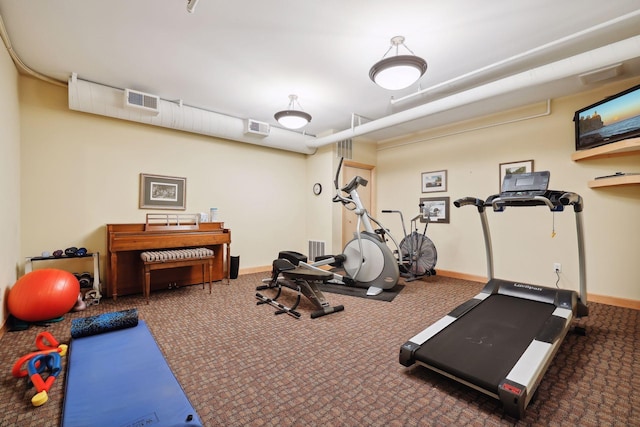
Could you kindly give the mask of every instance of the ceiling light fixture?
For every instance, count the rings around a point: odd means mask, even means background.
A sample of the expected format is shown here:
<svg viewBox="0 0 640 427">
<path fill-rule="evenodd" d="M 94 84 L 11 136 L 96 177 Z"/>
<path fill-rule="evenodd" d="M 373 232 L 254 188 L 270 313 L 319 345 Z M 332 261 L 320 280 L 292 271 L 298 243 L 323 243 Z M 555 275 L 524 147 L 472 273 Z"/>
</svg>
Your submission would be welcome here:
<svg viewBox="0 0 640 427">
<path fill-rule="evenodd" d="M 288 96 L 290 101 L 287 109 L 276 113 L 274 117 L 281 125 L 289 129 L 298 129 L 303 127 L 311 121 L 311 115 L 303 111 L 302 110 L 300 105 L 297 100 L 299 96 L 292 94 Z M 299 109 L 294 108 L 296 103 Z"/>
<path fill-rule="evenodd" d="M 396 36 L 391 39 L 391 45 L 381 60 L 372 66 L 369 73 L 371 80 L 384 89 L 393 90 L 399 90 L 410 86 L 423 76 L 427 69 L 427 64 L 425 60 L 415 55 L 404 43 L 405 38 L 402 36 Z M 399 46 L 404 46 L 412 55 L 398 55 Z M 395 46 L 396 56 L 384 58 Z"/>
</svg>

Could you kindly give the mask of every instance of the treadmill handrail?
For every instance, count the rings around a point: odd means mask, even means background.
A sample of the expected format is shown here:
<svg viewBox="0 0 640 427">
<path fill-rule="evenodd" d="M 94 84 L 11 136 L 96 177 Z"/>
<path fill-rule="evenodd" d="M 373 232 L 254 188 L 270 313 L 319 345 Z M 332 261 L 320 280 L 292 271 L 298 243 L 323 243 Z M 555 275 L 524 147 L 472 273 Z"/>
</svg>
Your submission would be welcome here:
<svg viewBox="0 0 640 427">
<path fill-rule="evenodd" d="M 484 238 L 487 263 L 487 275 L 489 280 L 494 278 L 494 272 L 492 242 L 486 212 L 483 206 L 491 206 L 495 212 L 502 212 L 506 206 L 523 206 L 546 205 L 552 211 L 562 211 L 563 206 L 568 205 L 573 206 L 576 224 L 579 271 L 579 299 L 583 306 L 580 311 L 586 315 L 587 311 L 587 298 L 586 267 L 584 243 L 584 235 L 582 215 L 583 207 L 583 199 L 579 194 L 572 192 L 550 190 L 545 194 L 552 194 L 554 200 L 543 196 L 530 196 L 502 197 L 498 195 L 490 196 L 486 201 L 473 197 L 467 197 L 455 200 L 453 204 L 457 207 L 472 205 L 476 206 L 480 215 Z"/>
<path fill-rule="evenodd" d="M 506 198 L 500 197 L 493 199 L 487 203 L 496 211 L 502 210 L 506 206 L 514 206 L 509 204 L 509 202 L 541 202 L 546 205 L 552 210 L 556 209 L 556 205 L 553 204 L 548 198 L 541 196 L 537 196 L 529 197 L 525 196 L 521 197 L 510 197 Z M 499 205 L 502 204 L 502 206 Z"/>
<path fill-rule="evenodd" d="M 477 207 L 480 211 L 480 209 L 484 210 L 485 202 L 484 200 L 478 198 L 472 197 L 463 197 L 465 198 L 458 199 L 453 202 L 455 206 L 459 208 L 460 207 L 469 205 L 473 205 Z"/>
<path fill-rule="evenodd" d="M 543 204 L 553 211 L 563 211 L 563 206 L 572 205 L 575 212 L 582 211 L 583 205 L 581 196 L 574 192 L 558 191 L 550 191 L 546 194 L 551 194 L 552 198 L 539 195 L 533 196 L 522 195 L 505 197 L 501 195 L 494 195 L 489 197 L 485 204 L 492 207 L 494 211 L 502 211 L 508 206 L 522 206 L 528 203 L 532 205 Z"/>
</svg>

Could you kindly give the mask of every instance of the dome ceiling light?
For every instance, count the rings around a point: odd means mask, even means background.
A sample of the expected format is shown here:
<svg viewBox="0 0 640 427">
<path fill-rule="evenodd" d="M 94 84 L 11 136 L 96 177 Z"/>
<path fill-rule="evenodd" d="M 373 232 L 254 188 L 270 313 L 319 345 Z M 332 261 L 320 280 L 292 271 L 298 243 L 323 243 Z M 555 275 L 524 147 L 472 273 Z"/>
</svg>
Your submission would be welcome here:
<svg viewBox="0 0 640 427">
<path fill-rule="evenodd" d="M 303 111 L 297 100 L 299 96 L 292 94 L 288 96 L 290 101 L 286 110 L 279 111 L 274 116 L 278 123 L 289 129 L 298 129 L 307 125 L 312 119 L 311 115 Z M 296 103 L 299 109 L 294 108 Z"/>
<path fill-rule="evenodd" d="M 404 43 L 405 38 L 402 36 L 396 36 L 391 39 L 391 45 L 381 60 L 372 66 L 369 73 L 371 80 L 384 89 L 393 90 L 398 90 L 406 88 L 410 86 L 419 80 L 423 76 L 427 69 L 427 64 L 425 60 L 415 55 Z M 403 46 L 412 54 L 408 55 L 398 55 L 399 46 Z M 395 46 L 396 56 L 384 58 Z"/>
</svg>

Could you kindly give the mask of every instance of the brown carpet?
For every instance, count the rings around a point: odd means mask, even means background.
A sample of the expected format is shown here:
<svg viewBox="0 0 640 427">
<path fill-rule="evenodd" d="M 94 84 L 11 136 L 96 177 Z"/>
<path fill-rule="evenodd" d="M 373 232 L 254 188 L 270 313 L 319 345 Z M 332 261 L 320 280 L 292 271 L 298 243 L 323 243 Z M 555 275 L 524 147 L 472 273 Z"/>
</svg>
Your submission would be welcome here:
<svg viewBox="0 0 640 427">
<path fill-rule="evenodd" d="M 266 274 L 249 274 L 232 281 L 230 286 L 216 283 L 211 295 L 199 286 L 153 292 L 148 306 L 137 296 L 119 298 L 117 302 L 106 300 L 84 312 L 66 315 L 63 322 L 19 332 L 6 332 L 0 341 L 0 360 L 2 384 L 0 395 L 0 426 L 42 427 L 59 425 L 64 393 L 65 374 L 61 374 L 52 387 L 49 401 L 37 409 L 29 402 L 35 391 L 25 380 L 12 378 L 11 367 L 20 356 L 35 350 L 34 339 L 38 332 L 48 330 L 61 342 L 69 342 L 71 319 L 136 307 L 145 320 L 179 381 L 206 426 L 463 426 L 551 425 L 612 426 L 640 425 L 640 311 L 591 303 L 591 316 L 581 322 L 588 330 L 586 337 L 569 334 L 562 345 L 523 420 L 518 421 L 504 414 L 500 404 L 492 398 L 437 375 L 421 367 L 405 368 L 398 363 L 399 348 L 408 339 L 478 292 L 483 284 L 437 276 L 409 283 L 391 304 L 336 294 L 326 295 L 332 304 L 343 304 L 346 311 L 311 320 L 308 314 L 314 309 L 306 300 L 298 307 L 304 316 L 299 321 L 287 315 L 275 316 L 273 308 L 267 305 L 256 306 L 255 288 Z M 100 406 L 100 384 L 90 384 L 85 391 L 96 394 L 95 404 Z"/>
</svg>

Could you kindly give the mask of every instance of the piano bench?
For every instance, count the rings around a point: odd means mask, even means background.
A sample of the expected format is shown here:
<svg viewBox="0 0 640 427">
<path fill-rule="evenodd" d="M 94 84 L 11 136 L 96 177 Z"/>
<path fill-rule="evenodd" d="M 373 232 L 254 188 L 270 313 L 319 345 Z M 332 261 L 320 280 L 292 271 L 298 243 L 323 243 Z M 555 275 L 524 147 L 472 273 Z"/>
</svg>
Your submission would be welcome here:
<svg viewBox="0 0 640 427">
<path fill-rule="evenodd" d="M 205 270 L 208 266 L 209 290 L 210 295 L 212 290 L 213 265 L 214 251 L 207 248 L 195 248 L 193 249 L 167 250 L 142 252 L 140 256 L 143 263 L 143 295 L 146 299 L 148 305 L 150 294 L 150 279 L 151 271 L 198 265 L 202 265 L 203 289 L 206 279 Z"/>
</svg>

